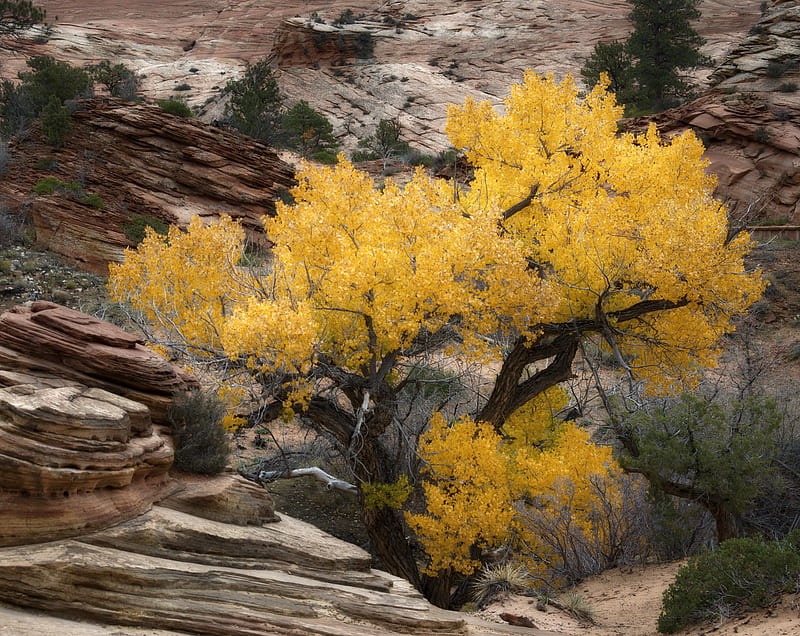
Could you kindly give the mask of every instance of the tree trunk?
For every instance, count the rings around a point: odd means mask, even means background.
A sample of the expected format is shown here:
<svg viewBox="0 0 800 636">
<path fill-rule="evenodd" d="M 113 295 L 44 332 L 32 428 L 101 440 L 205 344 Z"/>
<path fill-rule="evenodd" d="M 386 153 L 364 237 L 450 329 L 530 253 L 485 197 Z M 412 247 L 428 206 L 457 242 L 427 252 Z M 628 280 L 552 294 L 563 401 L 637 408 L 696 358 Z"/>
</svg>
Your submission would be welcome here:
<svg viewBox="0 0 800 636">
<path fill-rule="evenodd" d="M 726 540 L 739 537 L 740 535 L 738 520 L 736 516 L 722 505 L 716 502 L 709 502 L 705 505 L 715 520 L 718 542 L 722 542 Z"/>
<path fill-rule="evenodd" d="M 369 507 L 364 504 L 362 495 L 361 500 L 363 520 L 371 542 L 372 549 L 384 568 L 392 574 L 405 578 L 418 590 L 423 591 L 418 567 L 406 535 L 406 530 L 401 518 L 402 512 L 384 506 L 380 508 Z"/>
</svg>

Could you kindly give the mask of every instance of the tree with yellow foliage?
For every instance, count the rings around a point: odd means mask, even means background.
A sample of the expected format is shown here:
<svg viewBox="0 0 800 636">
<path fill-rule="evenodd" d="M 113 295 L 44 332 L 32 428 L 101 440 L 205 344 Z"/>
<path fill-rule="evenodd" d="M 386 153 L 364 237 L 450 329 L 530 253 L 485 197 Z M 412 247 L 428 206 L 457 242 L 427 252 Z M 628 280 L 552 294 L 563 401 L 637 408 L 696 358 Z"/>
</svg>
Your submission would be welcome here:
<svg viewBox="0 0 800 636">
<path fill-rule="evenodd" d="M 336 167 L 301 166 L 292 206 L 279 204 L 277 216 L 266 221 L 266 232 L 275 245 L 271 270 L 258 277 L 237 267 L 243 246 L 242 230 L 228 220 L 208 228 L 195 221 L 187 234 L 151 235 L 120 265 L 112 267 L 110 286 L 115 298 L 132 304 L 158 323 L 162 339 L 180 343 L 260 380 L 261 418 L 297 414 L 336 443 L 362 496 L 364 522 L 384 567 L 409 579 L 438 604 L 447 604 L 448 572 L 474 568 L 478 546 L 492 547 L 512 530 L 514 498 L 570 477 L 578 490 L 592 472 L 613 470 L 606 452 L 589 446 L 578 430 L 554 422 L 547 395 L 568 379 L 583 341 L 600 340 L 617 356 L 628 375 L 664 392 L 682 387 L 716 358 L 718 339 L 763 291 L 760 274 L 746 270 L 743 259 L 750 246 L 747 235 L 729 236 L 725 206 L 712 196 L 714 179 L 704 173 L 703 145 L 689 132 L 666 141 L 652 128 L 642 135 L 618 134 L 619 106 L 601 84 L 582 99 L 570 77 L 561 82 L 529 72 L 512 89 L 501 114 L 489 102 L 450 107 L 446 132 L 475 168 L 472 180 L 461 188 L 418 172 L 404 188 L 390 181 L 382 189 L 344 160 Z M 473 400 L 434 418 L 420 445 L 404 419 L 403 394 L 421 381 L 414 369 L 429 356 L 458 363 L 471 360 L 497 368 Z M 420 574 L 402 510 L 376 502 L 375 493 L 415 476 L 413 462 L 399 462 L 402 445 L 422 454 L 427 466 L 427 514 L 407 517 L 429 552 L 428 572 L 441 574 L 432 584 Z M 436 549 L 436 541 L 451 541 L 449 549 Z"/>
</svg>

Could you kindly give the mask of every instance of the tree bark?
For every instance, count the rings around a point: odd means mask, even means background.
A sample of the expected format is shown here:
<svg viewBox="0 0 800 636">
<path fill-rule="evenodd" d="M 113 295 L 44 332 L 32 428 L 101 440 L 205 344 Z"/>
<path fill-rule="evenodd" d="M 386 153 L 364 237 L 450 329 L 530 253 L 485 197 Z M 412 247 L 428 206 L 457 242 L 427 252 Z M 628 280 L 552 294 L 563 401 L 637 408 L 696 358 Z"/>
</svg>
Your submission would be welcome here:
<svg viewBox="0 0 800 636">
<path fill-rule="evenodd" d="M 705 506 L 713 517 L 715 521 L 718 542 L 722 542 L 729 539 L 740 537 L 740 531 L 737 516 L 731 512 L 723 505 L 717 502 L 704 502 Z"/>
</svg>

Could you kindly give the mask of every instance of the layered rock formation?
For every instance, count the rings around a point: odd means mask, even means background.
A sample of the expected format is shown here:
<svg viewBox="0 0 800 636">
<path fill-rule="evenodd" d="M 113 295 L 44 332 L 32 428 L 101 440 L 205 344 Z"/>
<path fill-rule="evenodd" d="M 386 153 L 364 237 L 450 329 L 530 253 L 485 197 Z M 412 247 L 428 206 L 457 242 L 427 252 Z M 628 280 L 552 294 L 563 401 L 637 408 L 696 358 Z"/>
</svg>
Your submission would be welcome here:
<svg viewBox="0 0 800 636">
<path fill-rule="evenodd" d="M 46 541 L 109 525 L 143 513 L 172 489 L 174 482 L 167 476 L 174 456 L 171 441 L 153 421 L 164 423 L 165 411 L 174 393 L 189 389 L 197 384 L 179 369 L 140 345 L 135 337 L 110 324 L 51 303 L 39 302 L 0 314 L 0 490 L 0 508 L 4 517 L 0 526 L 0 546 Z"/>
<path fill-rule="evenodd" d="M 707 146 L 706 158 L 710 161 L 709 170 L 719 177 L 718 195 L 730 203 L 734 217 L 746 215 L 750 223 L 766 220 L 800 224 L 800 4 L 793 0 L 779 3 L 767 10 L 743 41 L 711 75 L 713 88 L 696 101 L 654 116 L 631 121 L 630 129 L 641 130 L 652 120 L 664 134 L 671 135 L 691 128 Z"/>
<path fill-rule="evenodd" d="M 146 216 L 184 227 L 194 214 L 211 221 L 224 213 L 240 221 L 254 240 L 263 240 L 262 216 L 273 214 L 279 194 L 293 185 L 293 170 L 265 145 L 194 120 L 170 115 L 153 105 L 134 104 L 115 99 L 99 99 L 82 102 L 72 116 L 72 127 L 65 145 L 59 150 L 45 145 L 37 128 L 10 143 L 10 149 L 16 160 L 9 165 L 4 179 L 0 183 L 0 197 L 13 209 L 30 210 L 36 229 L 37 241 L 46 248 L 64 255 L 85 269 L 97 273 L 106 273 L 108 262 L 122 260 L 124 248 L 133 245 L 125 231 Z M 104 207 L 96 208 L 83 198 L 58 190 L 48 195 L 35 195 L 34 186 L 45 177 L 81 186 L 83 193 L 99 194 Z"/>
</svg>

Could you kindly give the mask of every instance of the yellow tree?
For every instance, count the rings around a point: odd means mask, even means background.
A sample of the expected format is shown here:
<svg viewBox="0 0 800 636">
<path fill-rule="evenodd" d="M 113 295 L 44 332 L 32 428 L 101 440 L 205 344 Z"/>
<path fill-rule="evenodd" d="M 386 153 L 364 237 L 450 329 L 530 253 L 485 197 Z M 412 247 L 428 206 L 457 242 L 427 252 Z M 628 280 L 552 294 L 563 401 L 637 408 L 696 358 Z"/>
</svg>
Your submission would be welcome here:
<svg viewBox="0 0 800 636">
<path fill-rule="evenodd" d="M 403 188 L 389 181 L 382 189 L 345 161 L 334 167 L 301 166 L 292 206 L 279 205 L 277 216 L 266 221 L 266 231 L 275 244 L 273 267 L 259 278 L 242 277 L 236 266 L 242 244 L 234 224 L 213 226 L 224 252 L 219 271 L 195 266 L 204 259 L 178 252 L 180 241 L 151 234 L 125 264 L 112 268 L 111 285 L 114 295 L 161 319 L 162 329 L 196 333 L 196 344 L 257 376 L 265 388 L 263 417 L 272 417 L 291 409 L 336 442 L 362 495 L 374 485 L 394 484 L 406 469 L 398 459 L 397 444 L 416 447 L 416 437 L 404 429 L 403 395 L 420 377 L 412 372 L 426 355 L 494 363 L 490 389 L 451 417 L 466 416 L 480 427 L 472 433 L 489 444 L 492 435 L 519 437 L 525 429 L 512 419 L 534 400 L 571 377 L 573 364 L 584 338 L 603 339 L 631 374 L 664 391 L 682 385 L 715 357 L 718 339 L 763 291 L 760 275 L 744 268 L 748 237 L 729 238 L 725 207 L 712 197 L 713 179 L 704 173 L 703 147 L 691 132 L 666 141 L 653 129 L 640 136 L 616 133 L 620 110 L 601 84 L 582 99 L 570 77 L 561 82 L 529 72 L 512 90 L 501 114 L 488 103 L 471 102 L 450 109 L 446 132 L 474 166 L 474 179 L 461 189 L 419 173 Z M 400 510 L 392 506 L 364 505 L 363 516 L 375 549 L 387 568 L 420 586 L 434 601 L 445 605 L 447 581 L 425 588 Z M 184 307 L 166 287 L 179 275 L 187 286 L 211 290 Z M 186 243 L 205 255 L 200 226 L 190 228 Z M 458 470 L 500 470 L 499 465 L 457 460 Z M 518 465 L 523 473 L 542 459 L 528 454 Z M 443 426 L 440 435 L 457 434 L 462 426 Z"/>
</svg>

